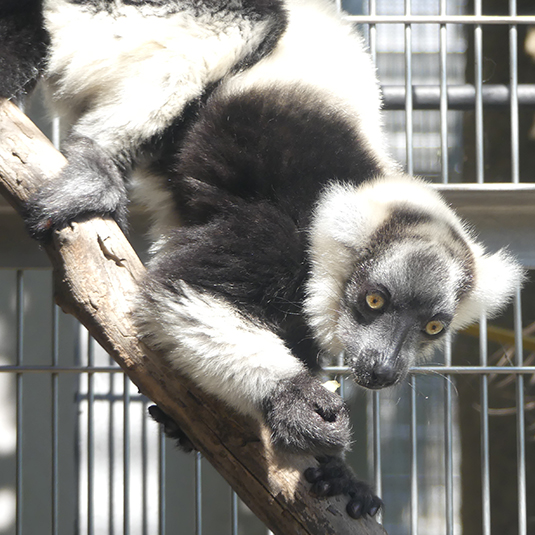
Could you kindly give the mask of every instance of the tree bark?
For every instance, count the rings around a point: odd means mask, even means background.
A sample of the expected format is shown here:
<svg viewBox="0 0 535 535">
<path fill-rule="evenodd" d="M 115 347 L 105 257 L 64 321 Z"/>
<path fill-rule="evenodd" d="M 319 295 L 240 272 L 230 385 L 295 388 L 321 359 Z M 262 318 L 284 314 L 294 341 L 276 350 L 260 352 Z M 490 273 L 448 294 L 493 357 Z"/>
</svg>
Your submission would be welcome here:
<svg viewBox="0 0 535 535">
<path fill-rule="evenodd" d="M 54 233 L 52 240 L 45 248 L 54 269 L 55 297 L 58 304 L 64 311 L 75 316 L 120 366 L 141 391 L 175 419 L 194 444 L 230 484 L 244 502 L 276 535 L 327 535 L 332 534 L 377 535 L 387 533 L 374 519 L 352 520 L 345 512 L 346 499 L 339 497 L 318 499 L 309 493 L 309 486 L 302 476 L 304 469 L 317 463 L 314 458 L 303 456 L 283 456 L 270 447 L 269 433 L 255 422 L 232 412 L 229 408 L 200 391 L 192 382 L 170 369 L 163 358 L 144 347 L 137 338 L 131 315 L 138 284 L 144 276 L 144 267 L 114 221 L 110 219 L 91 218 Z M 46 180 L 55 177 L 66 162 L 64 158 L 17 107 L 6 101 L 0 101 L 0 191 L 19 213 L 27 197 Z"/>
</svg>

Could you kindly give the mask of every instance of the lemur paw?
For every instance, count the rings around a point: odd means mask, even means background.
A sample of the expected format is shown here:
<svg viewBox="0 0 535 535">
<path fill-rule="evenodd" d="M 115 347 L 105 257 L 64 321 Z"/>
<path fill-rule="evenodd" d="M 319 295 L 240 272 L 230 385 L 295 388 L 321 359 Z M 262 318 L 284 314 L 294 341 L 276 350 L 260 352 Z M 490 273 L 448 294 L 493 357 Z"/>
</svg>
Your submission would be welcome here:
<svg viewBox="0 0 535 535">
<path fill-rule="evenodd" d="M 53 230 L 61 229 L 73 221 L 93 216 L 112 216 L 122 228 L 126 229 L 127 203 L 127 195 L 122 172 L 115 163 L 98 145 L 88 138 L 72 136 L 64 147 L 69 163 L 58 176 L 46 183 L 27 201 L 24 211 L 24 216 L 28 232 L 35 239 L 43 241 L 49 238 Z"/>
<path fill-rule="evenodd" d="M 319 466 L 308 468 L 305 472 L 305 479 L 312 484 L 311 491 L 314 495 L 321 497 L 339 495 L 347 495 L 349 498 L 346 508 L 347 514 L 353 518 L 357 519 L 364 515 L 374 516 L 383 505 L 381 499 L 374 494 L 370 485 L 357 479 L 350 468 L 347 465 L 342 458 L 326 456 L 318 458 Z"/>
<path fill-rule="evenodd" d="M 60 201 L 61 194 L 57 190 L 56 186 L 53 182 L 46 185 L 29 198 L 25 205 L 23 214 L 27 230 L 31 237 L 40 241 L 45 241 L 49 239 L 53 230 L 62 228 L 69 222 L 69 218 L 64 215 L 65 211 L 61 205 L 66 201 Z"/>
<path fill-rule="evenodd" d="M 328 390 L 316 379 L 307 373 L 303 373 L 293 378 L 282 382 L 275 392 L 264 401 L 263 408 L 266 421 L 271 430 L 273 444 L 281 449 L 295 453 L 308 453 L 320 455 L 339 454 L 349 447 L 351 434 L 348 411 L 342 399 Z"/>
<path fill-rule="evenodd" d="M 126 219 L 126 200 L 118 199 L 117 193 L 111 193 L 106 200 L 103 196 L 99 203 L 92 196 L 82 197 L 77 196 L 76 185 L 73 185 L 74 191 L 69 191 L 67 184 L 53 182 L 42 189 L 27 201 L 24 208 L 24 217 L 27 230 L 31 237 L 39 241 L 47 241 L 51 236 L 53 231 L 62 229 L 74 221 L 81 221 L 91 217 L 111 215 L 123 229 L 127 228 Z"/>
<path fill-rule="evenodd" d="M 161 424 L 164 432 L 167 437 L 175 440 L 179 449 L 187 453 L 188 453 L 196 449 L 195 448 L 185 433 L 181 429 L 175 421 L 156 405 L 152 405 L 147 409 L 150 415 L 157 423 Z"/>
</svg>

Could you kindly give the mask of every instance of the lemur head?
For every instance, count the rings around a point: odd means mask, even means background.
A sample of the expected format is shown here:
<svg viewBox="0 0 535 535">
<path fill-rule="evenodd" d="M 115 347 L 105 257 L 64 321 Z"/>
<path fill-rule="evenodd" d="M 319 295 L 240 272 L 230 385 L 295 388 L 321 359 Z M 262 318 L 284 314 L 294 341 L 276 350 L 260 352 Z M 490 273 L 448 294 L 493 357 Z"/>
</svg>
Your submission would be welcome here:
<svg viewBox="0 0 535 535">
<path fill-rule="evenodd" d="M 374 180 L 359 187 L 338 184 L 332 185 L 325 191 L 318 205 L 311 228 L 310 241 L 312 267 L 308 284 L 305 308 L 309 322 L 321 347 L 334 356 L 343 352 L 357 383 L 365 387 L 375 389 L 392 385 L 402 380 L 411 366 L 425 357 L 451 333 L 477 320 L 483 313 L 494 315 L 506 304 L 523 277 L 523 270 L 504 250 L 489 256 L 440 196 L 422 182 L 411 177 L 396 176 Z"/>
</svg>

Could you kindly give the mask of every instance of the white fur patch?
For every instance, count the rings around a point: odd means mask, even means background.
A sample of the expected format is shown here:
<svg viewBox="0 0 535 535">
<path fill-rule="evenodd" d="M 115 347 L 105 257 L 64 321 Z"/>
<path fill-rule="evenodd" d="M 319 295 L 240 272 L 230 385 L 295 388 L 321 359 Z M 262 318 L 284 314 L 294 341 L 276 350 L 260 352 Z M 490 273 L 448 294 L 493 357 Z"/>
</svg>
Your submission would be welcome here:
<svg viewBox="0 0 535 535">
<path fill-rule="evenodd" d="M 452 329 L 457 330 L 479 320 L 483 313 L 490 317 L 499 313 L 509 302 L 515 291 L 520 288 L 525 278 L 525 271 L 519 263 L 503 249 L 491 255 L 485 253 L 484 248 L 474 242 L 471 247 L 476 259 L 475 268 L 475 287 L 469 297 L 461 302 L 452 324 Z"/>
<path fill-rule="evenodd" d="M 139 315 L 141 319 L 140 334 L 147 337 L 147 343 L 155 348 L 164 350 L 169 361 L 177 369 L 191 378 L 205 391 L 217 397 L 241 413 L 258 417 L 260 404 L 278 385 L 280 381 L 291 378 L 304 370 L 303 364 L 291 354 L 280 338 L 266 328 L 252 322 L 223 299 L 196 291 L 181 281 L 179 285 L 180 296 L 160 286 L 151 293 L 153 300 L 151 304 L 141 302 L 144 312 Z"/>
<path fill-rule="evenodd" d="M 256 48 L 263 38 L 263 23 L 239 20 L 220 11 L 214 18 L 207 15 L 198 17 L 186 10 L 166 16 L 159 16 L 132 5 L 114 4 L 111 13 L 104 11 L 93 12 L 86 7 L 64 0 L 45 0 L 45 12 L 46 25 L 53 37 L 47 75 L 52 87 L 52 99 L 59 111 L 73 123 L 77 134 L 90 137 L 114 155 L 139 146 L 142 142 L 161 131 L 179 116 L 187 103 L 200 96 L 207 85 L 225 76 L 233 66 Z"/>
</svg>

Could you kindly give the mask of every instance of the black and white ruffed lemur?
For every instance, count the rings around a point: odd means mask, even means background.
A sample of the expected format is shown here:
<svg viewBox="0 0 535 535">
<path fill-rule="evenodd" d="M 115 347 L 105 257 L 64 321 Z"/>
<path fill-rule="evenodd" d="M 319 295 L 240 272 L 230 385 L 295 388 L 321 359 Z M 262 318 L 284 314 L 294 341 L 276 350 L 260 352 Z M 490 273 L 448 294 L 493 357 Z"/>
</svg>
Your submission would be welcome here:
<svg viewBox="0 0 535 535">
<path fill-rule="evenodd" d="M 374 390 L 401 382 L 410 367 L 431 352 L 451 332 L 503 307 L 522 278 L 522 270 L 506 252 L 487 254 L 445 202 L 422 181 L 405 175 L 388 155 L 381 127 L 379 90 L 374 68 L 361 38 L 328 0 L 5 0 L 0 7 L 0 95 L 20 101 L 40 77 L 44 78 L 52 107 L 69 127 L 62 147 L 70 163 L 57 179 L 44 187 L 28 202 L 26 224 L 32 236 L 45 241 L 51 232 L 82 216 L 110 215 L 126 227 L 128 183 L 152 213 L 152 253 L 147 280 L 139 295 L 138 320 L 140 333 L 149 345 L 163 351 L 171 364 L 238 412 L 257 418 L 270 428 L 274 445 L 291 452 L 316 454 L 321 465 L 306 472 L 316 491 L 347 494 L 349 515 L 375 514 L 381 503 L 367 484 L 357 481 L 341 460 L 351 441 L 347 410 L 340 397 L 324 388 L 313 374 L 320 356 L 344 356 L 357 384 Z"/>
</svg>

